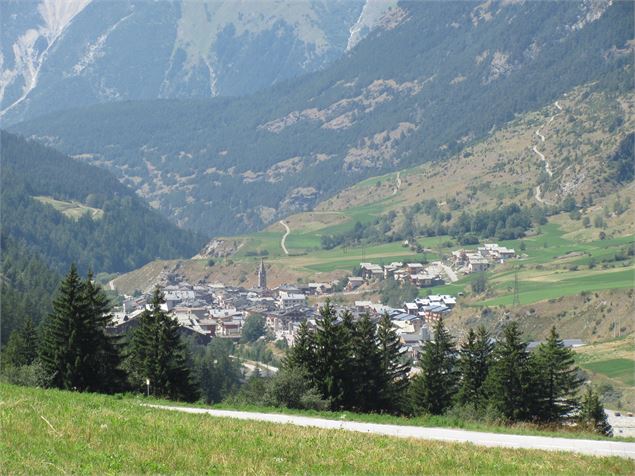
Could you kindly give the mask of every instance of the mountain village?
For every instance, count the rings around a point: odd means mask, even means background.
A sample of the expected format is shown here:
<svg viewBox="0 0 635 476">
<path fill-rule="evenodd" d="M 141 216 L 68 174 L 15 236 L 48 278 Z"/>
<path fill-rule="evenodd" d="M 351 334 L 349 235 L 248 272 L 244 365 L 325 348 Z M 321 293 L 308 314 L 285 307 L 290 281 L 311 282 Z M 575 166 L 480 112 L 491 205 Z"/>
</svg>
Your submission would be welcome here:
<svg viewBox="0 0 635 476">
<path fill-rule="evenodd" d="M 460 249 L 452 252 L 449 263 L 393 262 L 386 265 L 364 262 L 359 263 L 359 276 L 351 276 L 331 282 L 311 282 L 304 284 L 284 284 L 271 289 L 267 285 L 267 273 L 264 258 L 260 262 L 257 272 L 257 282 L 254 287 L 248 288 L 202 281 L 194 284 L 188 282 L 178 273 L 162 273 L 157 284 L 164 293 L 163 309 L 171 314 L 178 322 L 182 333 L 191 336 L 198 342 L 204 344 L 216 337 L 240 341 L 244 324 L 250 316 L 262 316 L 265 320 L 267 332 L 275 341 L 285 340 L 288 346 L 292 346 L 299 326 L 305 320 L 312 329 L 316 327 L 320 317 L 319 308 L 326 299 L 330 299 L 341 293 L 351 296 L 373 288 L 381 281 L 391 279 L 398 283 L 409 283 L 419 288 L 429 288 L 458 280 L 457 274 L 479 273 L 507 260 L 518 258 L 515 250 L 490 243 L 473 250 Z M 461 296 L 429 294 L 425 297 L 418 297 L 410 302 L 403 302 L 402 307 L 393 307 L 369 300 L 356 300 L 348 304 L 334 304 L 337 311 L 350 311 L 356 321 L 366 313 L 376 322 L 384 313 L 388 315 L 407 355 L 416 362 L 424 342 L 430 339 L 430 330 L 438 318 L 450 314 Z M 122 306 L 116 308 L 109 332 L 122 336 L 137 325 L 137 319 L 149 305 L 150 293 L 136 297 L 125 296 Z"/>
</svg>

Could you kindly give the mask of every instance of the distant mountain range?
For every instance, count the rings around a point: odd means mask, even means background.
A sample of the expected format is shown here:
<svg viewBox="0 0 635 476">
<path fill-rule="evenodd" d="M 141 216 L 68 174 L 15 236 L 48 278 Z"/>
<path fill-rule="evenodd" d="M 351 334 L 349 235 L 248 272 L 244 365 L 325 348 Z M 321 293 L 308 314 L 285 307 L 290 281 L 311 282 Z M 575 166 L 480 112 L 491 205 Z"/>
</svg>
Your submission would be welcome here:
<svg viewBox="0 0 635 476">
<path fill-rule="evenodd" d="M 178 224 L 211 236 L 257 229 L 293 212 L 307 210 L 347 186 L 370 176 L 451 156 L 501 127 L 519 114 L 545 106 L 580 84 L 592 84 L 597 91 L 633 91 L 633 2 L 585 1 L 572 2 L 402 2 L 382 15 L 381 28 L 374 29 L 348 53 L 322 70 L 280 83 L 249 96 L 234 98 L 153 100 L 112 103 L 57 113 L 16 125 L 11 129 L 36 138 L 80 159 L 106 168 Z"/>
<path fill-rule="evenodd" d="M 5 124 L 66 108 L 104 102 L 144 99 L 224 96 L 247 94 L 300 74 L 320 69 L 349 50 L 376 25 L 384 12 L 395 5 L 397 1 L 369 0 L 315 0 L 302 2 L 285 0 L 239 2 L 232 0 L 164 0 L 157 2 L 130 0 L 1 0 L 0 110 Z"/>
</svg>

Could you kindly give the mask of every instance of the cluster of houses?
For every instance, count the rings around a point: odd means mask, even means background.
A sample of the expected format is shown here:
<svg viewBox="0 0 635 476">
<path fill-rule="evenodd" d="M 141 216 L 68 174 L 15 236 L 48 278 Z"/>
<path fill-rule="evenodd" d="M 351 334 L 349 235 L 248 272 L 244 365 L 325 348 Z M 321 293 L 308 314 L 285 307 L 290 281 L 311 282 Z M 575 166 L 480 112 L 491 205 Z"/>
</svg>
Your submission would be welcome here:
<svg viewBox="0 0 635 476">
<path fill-rule="evenodd" d="M 300 322 L 306 321 L 312 326 L 316 326 L 320 319 L 318 307 L 309 305 L 306 297 L 332 294 L 338 282 L 324 283 L 316 282 L 294 286 L 284 285 L 271 289 L 267 287 L 265 266 L 262 260 L 258 270 L 258 286 L 250 289 L 203 282 L 190 284 L 177 274 L 169 274 L 162 277 L 160 284 L 164 292 L 165 301 L 162 307 L 177 319 L 183 333 L 191 335 L 203 344 L 216 337 L 240 340 L 245 321 L 252 315 L 263 315 L 268 333 L 277 340 L 284 339 L 291 346 Z M 353 306 L 339 306 L 338 311 L 349 310 L 356 319 L 365 313 L 377 320 L 384 314 L 388 314 L 404 348 L 413 359 L 417 360 L 422 345 L 429 337 L 432 326 L 440 317 L 449 314 L 456 304 L 456 298 L 448 295 L 430 295 L 404 304 L 402 308 L 394 308 L 369 301 L 356 301 Z M 370 284 L 386 279 L 411 283 L 421 288 L 444 284 L 441 274 L 445 265 L 395 262 L 385 265 L 364 262 L 360 264 L 360 275 L 348 278 L 346 291 L 352 291 L 364 284 Z M 486 244 L 474 250 L 459 250 L 452 253 L 452 265 L 455 270 L 466 273 L 486 271 L 490 265 L 516 257 L 515 250 L 493 244 Z M 136 297 L 126 297 L 121 307 L 115 311 L 110 331 L 115 334 L 123 334 L 136 325 L 139 317 L 149 306 L 150 294 Z"/>
<path fill-rule="evenodd" d="M 436 267 L 431 266 L 429 267 L 421 263 L 409 263 L 395 262 L 385 265 L 364 262 L 360 264 L 360 277 L 352 277 L 348 279 L 347 290 L 352 291 L 363 284 L 391 278 L 399 282 L 409 282 L 420 288 L 434 286 L 444 284 L 444 279 L 436 271 Z"/>
<path fill-rule="evenodd" d="M 470 273 L 485 272 L 493 263 L 502 263 L 517 256 L 515 250 L 501 246 L 495 243 L 491 244 L 485 244 L 475 250 L 459 250 L 452 252 L 452 257 L 453 265 L 458 271 L 466 274 Z"/>
</svg>

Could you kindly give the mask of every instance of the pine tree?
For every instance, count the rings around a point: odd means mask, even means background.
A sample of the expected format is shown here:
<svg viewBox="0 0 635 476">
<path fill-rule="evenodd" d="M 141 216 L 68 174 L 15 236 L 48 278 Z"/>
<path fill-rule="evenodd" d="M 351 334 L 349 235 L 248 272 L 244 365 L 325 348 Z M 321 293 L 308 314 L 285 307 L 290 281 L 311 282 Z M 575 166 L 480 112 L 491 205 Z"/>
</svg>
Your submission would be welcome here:
<svg viewBox="0 0 635 476">
<path fill-rule="evenodd" d="M 51 385 L 63 389 L 90 390 L 88 383 L 94 370 L 91 366 L 93 347 L 93 334 L 90 330 L 90 321 L 87 303 L 85 299 L 84 290 L 85 285 L 78 274 L 74 263 L 61 284 L 57 295 L 53 302 L 53 310 L 46 320 L 44 325 L 39 353 L 45 371 L 50 377 Z"/>
<path fill-rule="evenodd" d="M 535 412 L 538 419 L 545 422 L 560 422 L 568 416 L 577 406 L 576 394 L 582 383 L 582 379 L 578 377 L 578 369 L 575 365 L 574 352 L 566 347 L 553 326 L 546 342 L 540 345 L 533 355 L 534 368 L 536 385 Z"/>
<path fill-rule="evenodd" d="M 85 299 L 88 307 L 88 311 L 92 324 L 90 328 L 93 334 L 93 341 L 92 366 L 95 370 L 91 380 L 91 387 L 102 392 L 111 393 L 123 389 L 125 385 L 125 372 L 120 368 L 121 364 L 119 337 L 107 335 L 106 330 L 112 319 L 111 305 L 102 288 L 94 282 L 92 272 L 89 272 L 84 287 Z"/>
<path fill-rule="evenodd" d="M 613 436 L 613 431 L 611 426 L 608 422 L 608 418 L 598 395 L 589 384 L 582 399 L 578 419 L 578 423 L 582 428 L 593 431 L 606 436 Z"/>
<path fill-rule="evenodd" d="M 377 342 L 376 327 L 366 313 L 356 324 L 351 342 L 352 346 L 352 369 L 350 381 L 350 391 L 354 399 L 349 405 L 361 411 L 366 412 L 376 411 L 380 409 L 380 402 L 379 398 L 383 385 L 383 378 L 381 366 L 381 356 Z"/>
<path fill-rule="evenodd" d="M 457 400 L 459 404 L 464 405 L 470 404 L 480 408 L 485 402 L 484 384 L 488 375 L 492 357 L 493 346 L 490 335 L 484 327 L 480 326 L 476 332 L 470 328 L 467 339 L 461 346 L 459 353 L 459 358 L 458 363 L 460 386 L 457 394 Z"/>
<path fill-rule="evenodd" d="M 402 346 L 399 338 L 393 328 L 388 314 L 384 314 L 381 319 L 377 328 L 377 340 L 380 356 L 380 366 L 383 379 L 383 385 L 377 397 L 379 401 L 379 405 L 381 409 L 392 413 L 400 413 L 404 408 L 408 385 L 409 384 L 408 375 L 410 371 L 410 367 L 409 363 L 405 362 L 405 351 L 402 351 Z"/>
<path fill-rule="evenodd" d="M 145 310 L 139 317 L 139 325 L 133 332 L 128 359 L 128 365 L 130 372 L 131 384 L 141 390 L 145 389 L 146 379 L 150 380 L 150 388 L 153 395 L 164 397 L 171 399 L 192 400 L 196 399 L 196 391 L 191 379 L 190 371 L 187 365 L 187 358 L 185 346 L 180 337 L 178 322 L 162 309 L 161 305 L 165 302 L 161 290 L 157 287 L 154 292 L 149 310 Z"/>
<path fill-rule="evenodd" d="M 352 376 L 348 373 L 350 359 L 348 333 L 337 321 L 336 312 L 328 301 L 320 310 L 320 317 L 315 336 L 315 371 L 314 376 L 316 385 L 323 397 L 331 402 L 332 409 L 341 409 L 345 401 L 345 381 Z"/>
<path fill-rule="evenodd" d="M 286 369 L 298 368 L 303 370 L 311 379 L 315 372 L 314 366 L 315 364 L 315 338 L 313 333 L 309 328 L 307 322 L 303 321 L 300 325 L 294 340 L 294 344 L 287 352 L 284 363 Z"/>
<path fill-rule="evenodd" d="M 532 398 L 532 384 L 529 354 L 527 350 L 527 345 L 523 340 L 517 322 L 512 322 L 504 330 L 502 340 L 497 342 L 494 348 L 494 358 L 485 385 L 490 404 L 506 418 L 511 421 L 516 421 L 530 418 L 530 406 Z"/>
<path fill-rule="evenodd" d="M 38 339 L 37 331 L 31 319 L 27 319 L 21 328 L 14 330 L 11 334 L 7 343 L 2 352 L 2 366 L 9 366 L 18 367 L 26 365 L 31 365 L 37 357 Z"/>
<path fill-rule="evenodd" d="M 424 412 L 437 415 L 443 414 L 450 405 L 456 390 L 456 351 L 452 338 L 444 326 L 441 316 L 435 324 L 433 339 L 424 345 L 420 364 L 421 372 L 414 380 L 413 387 L 415 408 Z"/>
<path fill-rule="evenodd" d="M 372 355 L 372 350 L 369 350 L 369 341 L 373 341 L 370 335 L 370 328 L 373 324 L 370 321 L 369 328 L 365 329 L 366 334 L 363 338 L 367 341 L 360 341 L 358 334 L 358 328 L 359 322 L 355 322 L 352 314 L 349 310 L 345 310 L 340 316 L 341 322 L 338 326 L 341 330 L 343 346 L 342 354 L 348 356 L 343 362 L 342 396 L 341 407 L 348 409 L 354 409 L 358 407 L 360 402 L 358 400 L 360 395 L 357 388 L 360 383 L 365 389 L 369 383 L 365 381 L 362 385 L 364 377 L 358 376 L 357 373 L 356 365 L 360 365 L 359 372 L 367 373 L 368 369 L 360 360 L 355 361 L 355 345 L 361 346 L 358 351 L 364 353 L 368 356 Z M 366 379 L 371 375 L 368 372 Z M 367 390 L 363 390 L 362 393 L 367 392 Z M 372 381 L 376 380 L 372 377 Z"/>
</svg>

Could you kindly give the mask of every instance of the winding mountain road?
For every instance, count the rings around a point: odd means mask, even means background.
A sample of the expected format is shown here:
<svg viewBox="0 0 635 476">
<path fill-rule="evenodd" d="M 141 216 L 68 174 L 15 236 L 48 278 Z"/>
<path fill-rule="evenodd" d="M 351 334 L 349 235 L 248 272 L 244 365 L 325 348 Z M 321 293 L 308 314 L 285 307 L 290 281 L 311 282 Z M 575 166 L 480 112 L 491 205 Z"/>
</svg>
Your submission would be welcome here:
<svg viewBox="0 0 635 476">
<path fill-rule="evenodd" d="M 288 225 L 282 220 L 280 220 L 280 224 L 286 229 L 286 231 L 281 240 L 280 244 L 282 249 L 285 254 L 285 255 L 289 255 L 288 248 L 287 250 L 286 243 L 286 239 L 290 233 L 290 229 Z"/>
<path fill-rule="evenodd" d="M 237 411 L 146 404 L 143 406 L 164 410 L 177 411 L 194 414 L 205 414 L 215 417 L 231 418 L 327 429 L 343 430 L 396 437 L 472 444 L 488 447 L 499 447 L 571 452 L 597 456 L 614 456 L 635 459 L 635 443 L 600 440 L 583 440 L 575 439 L 479 432 L 456 429 L 393 425 L 334 420 L 291 415 Z"/>
</svg>

